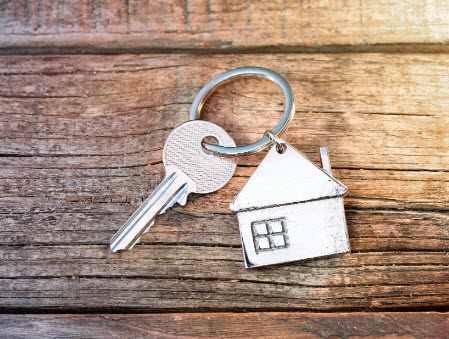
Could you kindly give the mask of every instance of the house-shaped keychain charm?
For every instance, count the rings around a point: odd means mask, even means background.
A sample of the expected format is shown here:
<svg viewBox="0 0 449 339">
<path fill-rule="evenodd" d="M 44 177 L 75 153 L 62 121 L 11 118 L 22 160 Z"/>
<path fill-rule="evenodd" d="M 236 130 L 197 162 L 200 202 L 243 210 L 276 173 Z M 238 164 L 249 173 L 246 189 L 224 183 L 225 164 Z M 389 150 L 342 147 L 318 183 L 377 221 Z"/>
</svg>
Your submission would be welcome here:
<svg viewBox="0 0 449 339">
<path fill-rule="evenodd" d="M 321 147 L 322 168 L 318 167 L 312 162 L 286 142 L 282 141 L 284 145 L 284 153 L 278 153 L 276 146 L 272 148 L 232 203 L 230 209 L 237 212 L 242 240 L 244 258 L 246 267 L 255 267 L 344 253 L 350 251 L 343 202 L 343 197 L 347 192 L 347 188 L 332 176 L 327 148 Z"/>
</svg>

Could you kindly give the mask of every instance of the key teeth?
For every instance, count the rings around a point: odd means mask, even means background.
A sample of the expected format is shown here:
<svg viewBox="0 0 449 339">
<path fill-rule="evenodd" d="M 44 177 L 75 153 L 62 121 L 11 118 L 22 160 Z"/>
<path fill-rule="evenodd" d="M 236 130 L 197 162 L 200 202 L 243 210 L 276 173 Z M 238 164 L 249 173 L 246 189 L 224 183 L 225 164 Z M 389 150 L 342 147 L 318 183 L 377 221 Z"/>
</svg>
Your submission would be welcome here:
<svg viewBox="0 0 449 339">
<path fill-rule="evenodd" d="M 182 206 L 183 206 L 186 204 L 188 195 L 188 191 L 184 190 L 180 193 L 180 194 L 171 201 L 160 213 L 160 214 L 164 214 L 167 210 L 174 206 L 177 202 L 178 203 Z"/>
<path fill-rule="evenodd" d="M 146 229 L 143 233 L 144 233 L 144 234 L 149 232 L 150 229 L 154 224 L 155 223 L 154 220 L 153 220 Z"/>
<path fill-rule="evenodd" d="M 140 238 L 139 238 L 134 242 L 135 243 L 131 245 L 128 249 L 129 250 L 131 250 L 136 244 L 140 243 Z"/>
<path fill-rule="evenodd" d="M 188 194 L 184 194 L 186 195 L 182 196 L 178 202 L 181 206 L 185 206 L 187 201 Z"/>
<path fill-rule="evenodd" d="M 176 201 L 182 206 L 184 206 L 186 204 L 189 192 L 186 190 L 185 190 L 177 197 Z"/>
<path fill-rule="evenodd" d="M 160 215 L 165 214 L 165 213 L 167 210 L 168 209 L 172 207 L 174 205 L 168 205 L 170 206 L 166 206 L 159 214 Z"/>
</svg>

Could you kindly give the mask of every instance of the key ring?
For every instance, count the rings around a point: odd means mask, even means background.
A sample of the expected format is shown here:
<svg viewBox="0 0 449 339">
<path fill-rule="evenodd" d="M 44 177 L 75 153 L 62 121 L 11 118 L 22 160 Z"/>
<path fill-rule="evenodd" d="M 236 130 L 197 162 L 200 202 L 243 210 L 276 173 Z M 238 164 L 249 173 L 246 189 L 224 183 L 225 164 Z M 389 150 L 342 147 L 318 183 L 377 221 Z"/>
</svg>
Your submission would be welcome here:
<svg viewBox="0 0 449 339">
<path fill-rule="evenodd" d="M 275 138 L 280 136 L 287 128 L 289 124 L 293 119 L 295 111 L 295 104 L 293 94 L 290 86 L 282 76 L 271 70 L 258 67 L 242 67 L 226 72 L 214 78 L 205 85 L 200 91 L 194 100 L 190 112 L 190 120 L 201 119 L 201 110 L 208 97 L 220 86 L 236 78 L 247 76 L 252 76 L 265 78 L 277 84 L 283 91 L 285 98 L 285 107 L 284 112 L 277 126 L 271 132 Z M 237 147 L 227 147 L 205 143 L 204 147 L 211 152 L 218 156 L 230 158 L 234 157 L 251 155 L 261 151 L 273 144 L 273 142 L 270 137 L 265 135 L 262 139 L 249 145 Z"/>
</svg>

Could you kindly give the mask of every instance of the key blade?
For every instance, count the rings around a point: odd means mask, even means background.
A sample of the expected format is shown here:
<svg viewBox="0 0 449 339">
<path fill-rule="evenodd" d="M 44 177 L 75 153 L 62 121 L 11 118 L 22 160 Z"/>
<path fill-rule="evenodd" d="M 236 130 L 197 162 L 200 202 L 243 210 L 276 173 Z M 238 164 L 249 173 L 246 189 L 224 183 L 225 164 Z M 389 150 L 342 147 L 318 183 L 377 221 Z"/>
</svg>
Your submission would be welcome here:
<svg viewBox="0 0 449 339">
<path fill-rule="evenodd" d="M 149 197 L 143 203 L 114 236 L 111 240 L 111 250 L 114 252 L 121 250 L 127 250 L 132 248 L 138 240 L 141 235 L 148 230 L 153 223 L 156 216 L 164 212 L 168 208 L 174 205 L 180 197 L 184 197 L 186 193 L 192 191 L 189 188 L 192 184 L 181 171 L 174 170 L 169 172 L 167 169 L 167 176 Z"/>
</svg>

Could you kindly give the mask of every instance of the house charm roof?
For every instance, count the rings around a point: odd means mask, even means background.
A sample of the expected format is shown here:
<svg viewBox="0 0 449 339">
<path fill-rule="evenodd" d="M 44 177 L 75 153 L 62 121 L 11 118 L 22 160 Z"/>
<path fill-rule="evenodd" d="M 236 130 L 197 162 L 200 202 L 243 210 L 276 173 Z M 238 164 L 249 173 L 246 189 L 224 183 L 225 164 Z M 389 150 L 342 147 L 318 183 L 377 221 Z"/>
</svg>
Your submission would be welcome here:
<svg viewBox="0 0 449 339">
<path fill-rule="evenodd" d="M 286 151 L 282 154 L 278 153 L 275 146 L 271 149 L 230 206 L 232 211 L 239 211 L 257 209 L 329 198 L 344 196 L 347 192 L 347 188 L 341 183 L 324 170 L 320 168 L 286 142 L 282 141 L 286 146 Z"/>
</svg>

